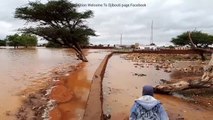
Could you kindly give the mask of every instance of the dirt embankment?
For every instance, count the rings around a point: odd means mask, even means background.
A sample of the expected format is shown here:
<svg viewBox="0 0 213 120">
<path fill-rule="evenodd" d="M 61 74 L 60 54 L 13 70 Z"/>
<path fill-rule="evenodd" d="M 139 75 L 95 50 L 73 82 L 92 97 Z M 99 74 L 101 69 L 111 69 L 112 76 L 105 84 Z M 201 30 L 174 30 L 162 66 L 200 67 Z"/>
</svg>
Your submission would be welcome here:
<svg viewBox="0 0 213 120">
<path fill-rule="evenodd" d="M 92 83 L 91 88 L 89 95 L 85 112 L 83 120 L 99 120 L 103 119 L 103 107 L 102 109 L 103 99 L 102 82 L 104 75 L 107 63 L 109 59 L 112 55 L 114 53 L 110 53 L 112 54 L 107 55 L 103 60 L 95 72 Z"/>
<path fill-rule="evenodd" d="M 81 119 L 83 115 L 84 111 L 84 107 L 86 103 L 86 99 L 88 95 L 88 92 L 90 88 L 90 81 L 88 80 L 86 72 L 84 68 L 87 63 L 80 63 L 78 69 L 74 71 L 69 75 L 65 77 L 60 78 L 53 87 L 50 94 L 50 99 L 55 101 L 56 104 L 52 109 L 51 108 L 49 113 L 51 120 L 60 120 L 77 119 Z"/>
</svg>

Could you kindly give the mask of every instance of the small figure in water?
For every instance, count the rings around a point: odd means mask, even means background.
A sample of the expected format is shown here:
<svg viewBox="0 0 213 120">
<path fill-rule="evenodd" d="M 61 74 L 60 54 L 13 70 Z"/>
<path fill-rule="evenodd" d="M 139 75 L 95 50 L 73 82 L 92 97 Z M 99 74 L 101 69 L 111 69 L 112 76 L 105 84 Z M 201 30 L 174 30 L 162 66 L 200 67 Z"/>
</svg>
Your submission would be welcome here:
<svg viewBox="0 0 213 120">
<path fill-rule="evenodd" d="M 131 110 L 131 112 L 129 120 L 169 120 L 168 116 L 164 108 L 160 102 L 161 101 L 159 101 L 153 97 L 154 91 L 153 87 L 148 85 L 143 87 L 143 96 L 136 100 Z"/>
</svg>

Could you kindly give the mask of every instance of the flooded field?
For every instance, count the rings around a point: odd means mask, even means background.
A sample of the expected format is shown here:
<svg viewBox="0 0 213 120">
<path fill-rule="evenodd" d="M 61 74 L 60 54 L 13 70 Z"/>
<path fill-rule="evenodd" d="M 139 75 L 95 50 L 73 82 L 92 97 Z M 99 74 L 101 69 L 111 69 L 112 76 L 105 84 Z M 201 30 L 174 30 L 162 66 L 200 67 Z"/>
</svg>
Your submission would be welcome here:
<svg viewBox="0 0 213 120">
<path fill-rule="evenodd" d="M 129 113 L 135 99 L 139 98 L 142 94 L 142 86 L 149 84 L 154 86 L 160 83 L 160 79 L 170 80 L 170 73 L 166 72 L 162 69 L 158 70 L 157 71 L 153 64 L 147 63 L 143 63 L 143 65 L 138 66 L 134 65 L 138 62 L 132 62 L 131 60 L 127 60 L 123 59 L 123 55 L 113 55 L 110 59 L 108 64 L 106 70 L 103 81 L 103 93 L 104 97 L 103 102 L 103 110 L 104 114 L 110 114 L 112 120 L 128 120 Z M 186 101 L 182 99 L 171 96 L 166 95 L 162 95 L 156 94 L 155 97 L 161 101 L 165 107 L 171 120 L 181 119 L 192 120 L 190 119 L 197 120 L 203 120 L 212 118 L 212 110 L 208 110 L 202 107 Z M 195 61 L 188 64 L 186 64 L 190 62 L 178 62 L 173 65 L 176 67 L 183 67 L 182 65 L 196 65 Z"/>
<path fill-rule="evenodd" d="M 0 66 L 0 102 L 1 100 L 0 107 L 0 119 L 3 120 L 9 120 L 8 116 L 5 114 L 8 114 L 16 110 L 20 105 L 20 98 L 24 97 L 25 93 L 20 96 L 20 92 L 25 89 L 30 85 L 32 86 L 30 87 L 36 86 L 35 84 L 40 82 L 41 84 L 43 80 L 48 80 L 51 74 L 53 69 L 62 67 L 69 65 L 74 65 L 78 63 L 80 61 L 77 61 L 72 50 L 68 49 L 52 49 L 40 48 L 36 48 L 34 49 L 0 49 L 0 61 L 1 59 Z"/>
<path fill-rule="evenodd" d="M 50 116 L 52 120 L 82 119 L 87 101 L 93 75 L 98 66 L 108 52 L 107 50 L 84 50 L 84 52 L 89 61 L 90 62 L 85 63 L 81 63 L 77 60 L 73 51 L 69 49 L 54 49 L 38 48 L 36 49 L 1 49 L 0 53 L 2 60 L 0 64 L 0 75 L 1 75 L 0 79 L 1 85 L 0 98 L 1 102 L 0 107 L 1 108 L 0 115 L 0 120 L 11 120 L 15 119 L 13 115 L 22 103 L 22 99 L 26 99 L 26 96 L 47 85 L 48 81 L 56 80 L 60 80 L 52 90 L 50 98 L 57 101 L 57 106 L 50 112 Z M 73 66 L 77 66 L 76 70 L 70 73 L 68 72 L 60 74 L 59 72 L 65 69 L 69 69 L 69 66 Z M 33 117 L 33 115 L 29 115 L 29 117 Z"/>
<path fill-rule="evenodd" d="M 54 80 L 54 83 L 50 93 L 50 99 L 56 100 L 56 105 L 50 111 L 50 118 L 46 118 L 53 120 L 82 120 L 84 115 L 92 81 L 95 72 L 105 56 L 111 52 L 107 50 L 96 50 L 88 49 L 83 51 L 90 62 L 82 63 L 75 58 L 73 50 L 67 49 L 55 49 L 37 48 L 35 49 L 1 49 L 0 52 L 1 60 L 0 67 L 0 102 L 1 100 L 0 109 L 0 120 L 15 120 L 10 115 L 20 107 L 22 99 L 25 99 L 27 94 L 39 88 L 38 85 L 45 86 L 46 82 Z M 164 69 L 156 69 L 156 64 L 148 62 L 136 62 L 132 60 L 125 59 L 125 54 L 123 55 L 114 54 L 109 60 L 105 73 L 103 81 L 103 110 L 104 114 L 110 114 L 112 120 L 119 120 L 128 119 L 129 113 L 135 99 L 140 98 L 142 86 L 149 84 L 154 86 L 160 83 L 160 79 L 169 80 L 170 78 L 170 69 L 176 67 L 183 68 L 188 65 L 195 66 L 197 62 L 186 62 L 182 61 L 171 64 L 171 61 L 165 61 L 163 66 L 167 66 L 166 73 Z M 182 99 L 171 96 L 155 94 L 155 95 L 163 104 L 171 119 L 184 119 L 188 120 L 193 119 L 202 120 L 211 118 L 212 111 L 199 106 L 197 106 Z M 63 69 L 70 69 L 69 66 L 75 69 L 71 72 L 67 71 L 66 73 L 58 74 L 58 71 L 63 71 Z M 53 73 L 60 75 L 53 77 Z M 32 117 L 34 115 L 28 115 Z"/>
</svg>

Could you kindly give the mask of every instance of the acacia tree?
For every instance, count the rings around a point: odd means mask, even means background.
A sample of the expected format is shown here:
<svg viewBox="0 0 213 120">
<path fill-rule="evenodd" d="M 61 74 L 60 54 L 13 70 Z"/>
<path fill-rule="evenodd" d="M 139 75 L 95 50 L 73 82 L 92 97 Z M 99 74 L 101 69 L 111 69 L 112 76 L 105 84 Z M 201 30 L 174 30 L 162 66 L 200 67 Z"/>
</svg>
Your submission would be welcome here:
<svg viewBox="0 0 213 120">
<path fill-rule="evenodd" d="M 21 34 L 23 35 L 19 36 L 19 39 L 22 47 L 23 46 L 26 48 L 30 46 L 30 47 L 38 45 L 37 44 L 37 37 L 33 35 L 29 34 Z"/>
<path fill-rule="evenodd" d="M 180 35 L 179 34 L 176 38 L 172 38 L 172 41 L 171 42 L 176 45 L 182 45 L 180 46 L 187 45 L 191 45 L 191 43 L 188 36 L 189 32 L 191 35 L 191 36 L 193 40 L 194 45 L 199 48 L 206 48 L 209 46 L 207 45 L 212 45 L 213 43 L 213 36 L 206 33 L 202 33 L 201 31 L 194 31 L 190 33 L 189 30 L 188 32 L 185 32 Z"/>
<path fill-rule="evenodd" d="M 31 22 L 37 24 L 37 26 L 20 29 L 23 31 L 28 33 L 32 33 L 36 35 L 40 36 L 49 41 L 68 47 L 73 48 L 76 52 L 77 57 L 81 60 L 85 62 L 87 62 L 87 60 L 81 49 L 81 45 L 83 45 L 88 44 L 89 36 L 95 36 L 95 31 L 90 28 L 86 25 L 86 19 L 93 17 L 93 13 L 90 9 L 84 12 L 78 12 L 77 10 L 77 6 L 67 0 L 51 0 L 46 3 L 42 3 L 38 1 L 34 2 L 29 2 L 28 6 L 17 8 L 15 14 L 15 18 L 19 18 L 28 21 L 26 22 Z"/>
<path fill-rule="evenodd" d="M 23 46 L 27 48 L 29 46 L 36 46 L 37 44 L 37 37 L 30 34 L 23 34 L 21 35 L 15 34 L 13 35 L 9 35 L 6 37 L 6 41 L 7 41 L 9 46 L 14 46 L 14 48 L 18 48 L 19 46 Z"/>
<path fill-rule="evenodd" d="M 21 37 L 17 34 L 13 34 L 15 35 L 9 35 L 6 37 L 6 41 L 7 41 L 9 46 L 14 46 L 14 48 L 19 48 L 17 47 L 21 46 L 21 43 L 19 38 Z"/>
</svg>

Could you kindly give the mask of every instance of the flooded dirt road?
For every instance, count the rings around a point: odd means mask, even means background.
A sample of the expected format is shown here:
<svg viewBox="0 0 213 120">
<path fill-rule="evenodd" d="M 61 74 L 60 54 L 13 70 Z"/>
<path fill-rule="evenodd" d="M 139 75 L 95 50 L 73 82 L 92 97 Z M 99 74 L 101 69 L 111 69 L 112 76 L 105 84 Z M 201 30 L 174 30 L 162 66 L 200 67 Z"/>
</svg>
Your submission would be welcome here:
<svg viewBox="0 0 213 120">
<path fill-rule="evenodd" d="M 144 63 L 143 67 L 135 66 L 133 62 L 129 60 L 125 60 L 118 55 L 113 55 L 110 59 L 108 64 L 106 70 L 103 81 L 103 93 L 104 97 L 103 106 L 103 110 L 104 114 L 111 114 L 111 119 L 114 120 L 124 120 L 124 119 L 128 120 L 129 113 L 132 106 L 134 102 L 134 100 L 140 97 L 142 93 L 142 87 L 147 84 L 155 86 L 160 83 L 160 79 L 164 79 L 168 80 L 170 77 L 170 73 L 167 73 L 162 70 L 156 70 L 153 65 L 148 64 Z M 208 110 L 199 106 L 197 106 L 184 100 L 172 96 L 162 95 L 157 95 L 156 93 L 155 97 L 160 100 L 163 104 L 165 108 L 168 113 L 171 120 L 181 119 L 188 120 L 203 120 L 212 118 L 212 110 Z"/>
<path fill-rule="evenodd" d="M 50 113 L 51 120 L 82 120 L 84 114 L 89 93 L 91 85 L 92 78 L 94 74 L 95 71 L 103 59 L 105 55 L 109 53 L 105 50 L 89 50 L 84 52 L 88 55 L 87 56 L 89 62 L 85 63 L 80 63 L 77 70 L 73 72 L 68 76 L 59 78 L 60 79 L 60 83 L 54 87 L 50 96 L 54 96 L 51 98 L 57 101 L 57 105 Z"/>
<path fill-rule="evenodd" d="M 53 69 L 63 67 L 70 65 L 74 65 L 80 62 L 76 60 L 75 55 L 72 50 L 68 49 L 53 49 L 39 48 L 35 48 L 33 49 L 0 49 L 0 61 L 1 59 L 0 66 L 0 102 L 0 120 L 10 120 L 10 119 L 14 120 L 14 118 L 9 118 L 12 116 L 7 116 L 7 114 L 10 114 L 17 110 L 21 103 L 21 98 L 25 97 L 26 92 L 20 94 L 20 92 L 30 86 L 32 88 L 27 92 L 32 92 L 34 86 L 35 87 L 38 82 L 42 85 L 44 81 L 45 83 L 50 77 L 51 73 Z"/>
</svg>

